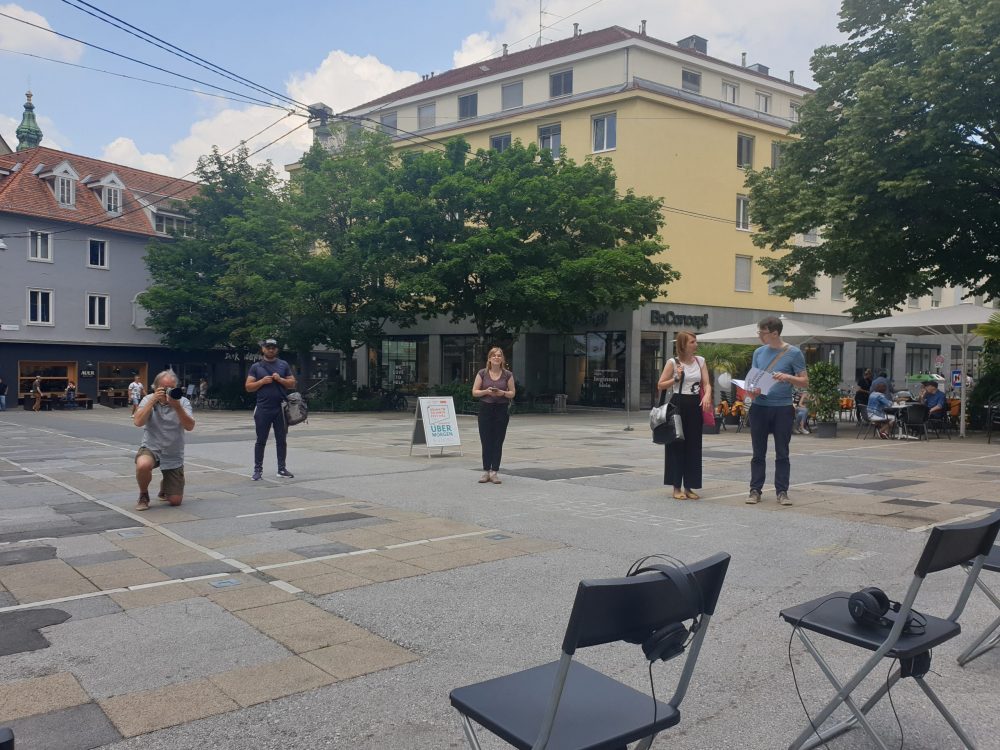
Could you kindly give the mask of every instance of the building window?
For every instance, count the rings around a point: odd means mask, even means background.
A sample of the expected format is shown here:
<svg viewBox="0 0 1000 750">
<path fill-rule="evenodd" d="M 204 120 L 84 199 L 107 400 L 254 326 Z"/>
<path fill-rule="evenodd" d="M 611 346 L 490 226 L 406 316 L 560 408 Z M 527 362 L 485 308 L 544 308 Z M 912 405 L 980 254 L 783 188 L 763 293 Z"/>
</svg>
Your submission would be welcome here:
<svg viewBox="0 0 1000 750">
<path fill-rule="evenodd" d="M 418 107 L 418 129 L 422 130 L 432 128 L 436 125 L 436 102 L 435 102 Z"/>
<path fill-rule="evenodd" d="M 106 212 L 113 214 L 119 214 L 121 211 L 122 202 L 121 189 L 114 187 L 104 187 L 104 204 Z"/>
<path fill-rule="evenodd" d="M 843 288 L 844 280 L 844 276 L 835 276 L 831 278 L 831 300 L 836 301 L 844 301 L 844 293 Z"/>
<path fill-rule="evenodd" d="M 382 132 L 390 136 L 396 135 L 397 130 L 397 113 L 394 112 L 380 116 L 380 127 Z"/>
<path fill-rule="evenodd" d="M 36 261 L 49 262 L 53 261 L 51 250 L 51 241 L 50 234 L 46 232 L 31 231 L 29 234 L 28 259 Z"/>
<path fill-rule="evenodd" d="M 538 131 L 540 148 L 551 150 L 554 156 L 558 157 L 561 143 L 561 123 L 539 127 Z"/>
<path fill-rule="evenodd" d="M 737 255 L 735 261 L 735 291 L 746 292 L 751 292 L 751 278 L 752 256 Z"/>
<path fill-rule="evenodd" d="M 109 328 L 109 297 L 106 295 L 94 294 L 87 294 L 87 327 L 92 328 Z"/>
<path fill-rule="evenodd" d="M 70 380 L 77 383 L 77 362 L 49 361 L 23 361 L 18 362 L 18 372 L 17 397 L 24 397 L 30 394 L 35 377 L 41 378 L 41 389 L 43 393 L 63 395 Z"/>
<path fill-rule="evenodd" d="M 738 104 L 739 100 L 739 85 L 731 82 L 723 81 L 722 86 L 722 100 L 733 104 Z"/>
<path fill-rule="evenodd" d="M 57 176 L 55 180 L 55 193 L 57 201 L 61 206 L 67 207 L 71 207 L 75 206 L 75 182 L 72 178 L 63 176 Z"/>
<path fill-rule="evenodd" d="M 909 376 L 934 372 L 934 360 L 940 354 L 940 349 L 938 345 L 926 344 L 906 344 L 906 367 L 905 374 Z"/>
<path fill-rule="evenodd" d="M 737 167 L 741 169 L 752 169 L 753 165 L 754 137 L 749 135 L 739 134 L 737 137 Z"/>
<path fill-rule="evenodd" d="M 616 114 L 612 113 L 592 117 L 593 147 L 594 152 L 612 150 L 616 148 Z"/>
<path fill-rule="evenodd" d="M 912 297 L 908 297 L 907 303 L 909 308 L 920 308 L 920 303 L 919 298 L 910 296 Z"/>
<path fill-rule="evenodd" d="M 458 97 L 458 114 L 459 120 L 468 119 L 477 117 L 478 103 L 478 93 L 473 93 Z"/>
<path fill-rule="evenodd" d="M 503 110 L 517 108 L 523 106 L 523 82 L 520 81 L 501 86 L 501 106 Z"/>
<path fill-rule="evenodd" d="M 571 69 L 557 73 L 550 74 L 550 98 L 554 98 L 571 95 L 573 92 L 573 71 Z"/>
<path fill-rule="evenodd" d="M 941 307 L 943 288 L 939 286 L 932 288 L 931 301 L 931 308 Z"/>
<path fill-rule="evenodd" d="M 54 293 L 50 290 L 28 289 L 28 323 L 36 325 L 54 325 L 54 320 L 53 297 Z"/>
<path fill-rule="evenodd" d="M 702 76 L 701 73 L 686 70 L 682 70 L 682 89 L 688 91 L 696 93 L 700 93 Z"/>
<path fill-rule="evenodd" d="M 800 122 L 800 106 L 797 102 L 793 102 L 789 104 L 790 111 L 790 115 L 789 119 L 793 122 Z"/>
<path fill-rule="evenodd" d="M 189 236 L 189 224 L 187 220 L 181 217 L 172 216 L 158 213 L 155 218 L 155 228 L 158 233 L 167 234 L 175 234 L 181 236 Z"/>
<path fill-rule="evenodd" d="M 736 204 L 736 223 L 737 229 L 749 231 L 750 227 L 749 206 L 749 198 L 745 195 L 737 195 Z"/>
<path fill-rule="evenodd" d="M 772 163 L 771 165 L 773 169 L 778 169 L 781 158 L 781 154 L 784 144 L 774 140 L 771 147 L 771 159 Z"/>
<path fill-rule="evenodd" d="M 109 268 L 107 248 L 107 242 L 103 240 L 89 240 L 88 267 L 105 269 Z"/>
<path fill-rule="evenodd" d="M 763 92 L 758 91 L 756 94 L 756 110 L 763 113 L 769 113 L 771 110 L 771 95 Z"/>
<path fill-rule="evenodd" d="M 768 279 L 767 289 L 768 295 L 775 296 L 779 296 L 785 284 L 785 280 L 782 278 L 778 279 Z"/>
<path fill-rule="evenodd" d="M 505 134 L 494 135 L 490 137 L 490 149 L 495 151 L 502 152 L 511 147 L 511 133 L 503 133 Z"/>
</svg>

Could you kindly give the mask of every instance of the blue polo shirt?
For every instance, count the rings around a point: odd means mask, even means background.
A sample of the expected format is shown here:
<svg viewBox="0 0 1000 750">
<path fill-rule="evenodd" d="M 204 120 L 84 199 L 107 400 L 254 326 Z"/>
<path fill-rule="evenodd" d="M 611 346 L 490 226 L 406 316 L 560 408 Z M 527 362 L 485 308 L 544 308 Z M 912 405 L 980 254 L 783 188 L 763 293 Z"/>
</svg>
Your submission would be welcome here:
<svg viewBox="0 0 1000 750">
<path fill-rule="evenodd" d="M 793 402 L 793 387 L 790 382 L 775 383 L 767 395 L 761 394 L 753 399 L 753 407 L 762 406 L 772 407 L 783 406 L 791 406 Z M 769 370 L 773 373 L 781 372 L 792 375 L 799 375 L 806 371 L 806 365 L 803 354 L 799 348 L 789 345 L 787 349 Z M 758 348 L 754 353 L 752 361 L 753 368 L 765 369 L 779 352 L 780 348 L 775 348 L 765 345 Z"/>
<path fill-rule="evenodd" d="M 277 383 L 272 382 L 263 386 L 256 391 L 256 407 L 265 410 L 279 410 L 286 393 L 285 389 Z M 287 362 L 281 359 L 277 359 L 273 362 L 261 360 L 253 364 L 250 368 L 248 374 L 257 380 L 269 377 L 276 372 L 281 378 L 287 378 L 292 372 Z"/>
<path fill-rule="evenodd" d="M 930 410 L 938 406 L 946 409 L 946 402 L 945 395 L 940 390 L 936 390 L 933 394 L 929 392 L 924 396 L 924 402 L 928 409 Z"/>
</svg>

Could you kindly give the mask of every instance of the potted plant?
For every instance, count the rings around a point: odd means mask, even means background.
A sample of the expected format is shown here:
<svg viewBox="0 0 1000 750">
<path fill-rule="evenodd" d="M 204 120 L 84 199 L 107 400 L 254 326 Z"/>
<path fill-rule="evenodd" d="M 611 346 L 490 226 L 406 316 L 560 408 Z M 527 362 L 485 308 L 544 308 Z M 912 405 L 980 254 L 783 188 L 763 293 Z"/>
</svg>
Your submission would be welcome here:
<svg viewBox="0 0 1000 750">
<path fill-rule="evenodd" d="M 807 367 L 809 381 L 808 390 L 810 397 L 810 406 L 815 410 L 817 421 L 816 436 L 829 438 L 836 437 L 837 431 L 837 418 L 840 407 L 840 392 L 841 372 L 839 367 L 826 362 L 817 362 Z"/>
<path fill-rule="evenodd" d="M 715 343 L 706 343 L 699 346 L 699 354 L 703 356 L 712 381 L 720 386 L 719 375 L 738 373 L 746 370 L 750 363 L 754 349 L 753 346 L 746 345 Z M 739 425 L 739 416 L 723 415 L 716 413 L 716 422 L 714 428 L 708 425 L 704 426 L 703 433 L 708 434 L 718 434 L 724 418 L 730 424 Z M 713 389 L 713 396 L 716 403 L 721 399 L 715 397 L 715 393 L 720 393 L 719 389 Z"/>
</svg>

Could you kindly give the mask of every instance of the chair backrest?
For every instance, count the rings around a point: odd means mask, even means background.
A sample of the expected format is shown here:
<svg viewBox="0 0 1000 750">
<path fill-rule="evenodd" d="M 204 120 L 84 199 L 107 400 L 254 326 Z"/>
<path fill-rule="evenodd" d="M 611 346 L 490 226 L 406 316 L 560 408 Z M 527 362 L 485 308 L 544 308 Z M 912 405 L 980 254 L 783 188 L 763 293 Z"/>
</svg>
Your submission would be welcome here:
<svg viewBox="0 0 1000 750">
<path fill-rule="evenodd" d="M 859 422 L 865 424 L 870 423 L 867 407 L 867 404 L 856 403 L 855 408 L 856 417 Z"/>
<path fill-rule="evenodd" d="M 688 587 L 694 591 L 694 602 L 666 576 L 658 573 L 647 573 L 629 577 L 580 581 L 563 643 L 563 652 L 572 656 L 576 649 L 624 640 L 634 642 L 669 624 L 691 619 L 702 614 L 710 615 L 714 613 L 730 559 L 728 553 L 719 553 L 687 566 L 687 571 L 678 568 L 678 575 L 693 576 L 697 584 Z"/>
<path fill-rule="evenodd" d="M 907 406 L 905 413 L 905 423 L 908 425 L 922 425 L 927 421 L 928 409 L 925 404 L 915 403 Z"/>
<path fill-rule="evenodd" d="M 940 571 L 969 561 L 981 555 L 989 554 L 1000 530 L 1000 509 L 986 517 L 978 520 L 933 528 L 914 572 L 917 577 L 924 578 L 927 574 Z"/>
</svg>

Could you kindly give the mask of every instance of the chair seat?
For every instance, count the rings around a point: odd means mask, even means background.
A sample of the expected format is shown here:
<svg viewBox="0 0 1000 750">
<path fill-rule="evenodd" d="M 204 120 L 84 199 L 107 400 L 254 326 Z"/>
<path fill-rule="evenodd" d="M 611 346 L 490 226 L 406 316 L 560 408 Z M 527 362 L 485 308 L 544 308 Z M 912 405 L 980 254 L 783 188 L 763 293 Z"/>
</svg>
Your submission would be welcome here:
<svg viewBox="0 0 1000 750">
<path fill-rule="evenodd" d="M 878 625 L 857 623 L 852 617 L 848 609 L 849 592 L 837 592 L 781 611 L 780 616 L 789 624 L 873 651 L 884 644 L 890 629 Z M 921 634 L 902 634 L 894 647 L 885 655 L 889 658 L 907 658 L 915 656 L 951 639 L 961 632 L 960 624 L 949 620 L 925 614 L 927 622 L 925 632 Z M 897 614 L 890 611 L 885 615 L 892 622 Z"/>
<path fill-rule="evenodd" d="M 986 559 L 983 566 L 983 569 L 993 572 L 1000 572 L 1000 546 L 995 545 Z"/>
<path fill-rule="evenodd" d="M 652 696 L 635 690 L 584 665 L 572 661 L 547 750 L 615 750 L 648 735 L 676 725 L 680 720 L 680 712 L 667 704 L 656 701 L 656 725 L 652 726 L 654 709 Z M 554 662 L 454 690 L 450 694 L 451 705 L 508 743 L 522 750 L 530 750 L 538 735 L 551 694 L 559 662 Z"/>
</svg>

